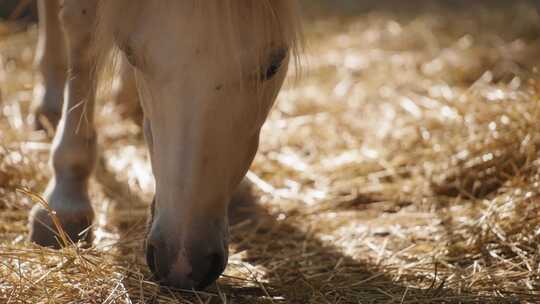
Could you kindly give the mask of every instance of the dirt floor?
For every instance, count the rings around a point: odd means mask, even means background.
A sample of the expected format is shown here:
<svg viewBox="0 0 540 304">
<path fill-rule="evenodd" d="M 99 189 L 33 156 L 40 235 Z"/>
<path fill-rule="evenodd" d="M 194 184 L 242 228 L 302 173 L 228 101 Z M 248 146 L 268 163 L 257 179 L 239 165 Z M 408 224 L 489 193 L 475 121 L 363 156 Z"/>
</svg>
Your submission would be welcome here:
<svg viewBox="0 0 540 304">
<path fill-rule="evenodd" d="M 97 110 L 102 154 L 90 190 L 98 215 L 95 226 L 96 238 L 92 249 L 68 248 L 57 252 L 27 243 L 27 212 L 35 202 L 31 194 L 42 191 L 51 172 L 47 165 L 50 140 L 45 133 L 31 130 L 29 110 L 35 78 L 32 63 L 37 28 L 5 21 L 0 27 L 0 303 L 502 303 L 540 303 L 540 73 L 540 16 L 533 2 L 515 1 L 327 1 L 304 0 L 306 47 L 301 78 L 292 75 L 263 131 L 261 147 L 249 174 L 257 202 L 243 205 L 231 228 L 231 257 L 225 275 L 204 293 L 178 292 L 154 284 L 144 260 L 142 245 L 148 204 L 152 196 L 153 183 L 140 128 L 128 119 L 120 119 L 118 108 L 105 93 Z"/>
</svg>

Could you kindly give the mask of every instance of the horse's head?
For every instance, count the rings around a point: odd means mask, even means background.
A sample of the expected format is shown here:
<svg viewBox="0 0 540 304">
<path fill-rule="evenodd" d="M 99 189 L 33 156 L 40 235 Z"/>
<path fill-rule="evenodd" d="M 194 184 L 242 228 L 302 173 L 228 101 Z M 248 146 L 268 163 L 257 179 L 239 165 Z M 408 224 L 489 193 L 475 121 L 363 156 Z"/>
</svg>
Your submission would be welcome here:
<svg viewBox="0 0 540 304">
<path fill-rule="evenodd" d="M 145 116 L 144 126 L 156 183 L 156 190 L 146 245 L 148 263 L 152 271 L 163 283 L 182 288 L 202 288 L 213 282 L 224 271 L 228 256 L 228 205 L 233 193 L 247 171 L 257 150 L 260 130 L 283 82 L 294 41 L 293 7 L 290 0 L 214 1 L 157 1 L 105 1 L 104 21 L 107 25 L 106 14 L 114 11 L 119 14 L 110 19 L 115 42 L 135 68 L 137 82 Z"/>
</svg>

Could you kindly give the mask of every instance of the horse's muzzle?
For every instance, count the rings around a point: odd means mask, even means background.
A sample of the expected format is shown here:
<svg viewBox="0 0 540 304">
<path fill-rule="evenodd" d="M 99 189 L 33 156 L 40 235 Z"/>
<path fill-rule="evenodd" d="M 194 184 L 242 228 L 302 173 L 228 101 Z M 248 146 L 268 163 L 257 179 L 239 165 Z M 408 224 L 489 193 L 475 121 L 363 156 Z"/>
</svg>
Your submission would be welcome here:
<svg viewBox="0 0 540 304">
<path fill-rule="evenodd" d="M 170 255 L 166 247 L 161 245 L 156 245 L 151 243 L 147 243 L 146 250 L 146 256 L 148 265 L 151 270 L 160 284 L 176 288 L 189 290 L 194 289 L 200 290 L 205 288 L 214 282 L 221 275 L 225 268 L 228 256 L 225 250 L 216 251 L 208 254 L 192 253 L 191 258 L 180 253 Z"/>
<path fill-rule="evenodd" d="M 176 288 L 189 290 L 194 289 L 200 290 L 205 288 L 214 282 L 222 273 L 227 265 L 228 257 L 228 245 L 227 238 L 220 237 L 222 234 L 217 231 L 205 231 L 191 232 L 196 238 L 184 238 L 184 241 L 180 241 L 169 233 L 164 233 L 159 227 L 159 225 L 152 225 L 147 236 L 146 245 L 146 257 L 149 268 L 154 274 L 156 279 L 160 284 Z"/>
</svg>

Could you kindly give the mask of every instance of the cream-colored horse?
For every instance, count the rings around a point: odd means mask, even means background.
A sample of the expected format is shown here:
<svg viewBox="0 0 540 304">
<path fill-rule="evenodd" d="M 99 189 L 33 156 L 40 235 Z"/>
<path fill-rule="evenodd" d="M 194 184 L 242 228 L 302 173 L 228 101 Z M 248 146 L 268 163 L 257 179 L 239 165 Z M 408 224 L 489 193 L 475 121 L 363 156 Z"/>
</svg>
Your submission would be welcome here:
<svg viewBox="0 0 540 304">
<path fill-rule="evenodd" d="M 146 243 L 146 253 L 149 266 L 160 282 L 180 288 L 202 288 L 216 280 L 226 266 L 228 254 L 228 233 L 227 208 L 233 193 L 248 170 L 258 146 L 260 129 L 281 87 L 287 71 L 288 61 L 295 48 L 298 34 L 298 13 L 295 1 L 289 0 L 51 0 L 40 0 L 40 34 L 38 56 L 44 84 L 39 96 L 38 116 L 54 124 L 59 120 L 52 151 L 51 161 L 54 174 L 44 195 L 72 240 L 81 240 L 81 233 L 93 222 L 93 212 L 88 195 L 87 185 L 96 159 L 96 130 L 93 122 L 97 67 L 102 66 L 111 49 L 119 48 L 132 67 L 144 115 L 144 128 L 156 184 L 156 191 Z M 38 244 L 57 247 L 56 231 L 47 211 L 36 205 L 30 216 L 30 239 Z M 128 87 L 130 74 L 126 73 Z"/>
</svg>

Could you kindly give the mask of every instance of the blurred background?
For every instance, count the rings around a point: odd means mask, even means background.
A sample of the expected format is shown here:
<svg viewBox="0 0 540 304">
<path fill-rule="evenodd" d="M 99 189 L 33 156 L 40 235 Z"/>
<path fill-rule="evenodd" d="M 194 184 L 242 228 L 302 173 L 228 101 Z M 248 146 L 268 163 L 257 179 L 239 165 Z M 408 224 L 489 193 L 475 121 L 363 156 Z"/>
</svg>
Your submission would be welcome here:
<svg viewBox="0 0 540 304">
<path fill-rule="evenodd" d="M 142 255 L 145 221 L 153 183 L 140 128 L 132 119 L 122 117 L 107 91 L 100 93 L 97 120 L 100 132 L 101 158 L 90 190 L 98 215 L 95 246 L 87 250 L 50 251 L 25 243 L 27 213 L 34 202 L 17 188 L 40 194 L 50 174 L 47 164 L 50 136 L 31 129 L 29 110 L 36 78 L 32 62 L 36 38 L 35 11 L 30 1 L 0 0 L 0 143 L 0 301 L 17 298 L 35 302 L 52 297 L 63 303 L 83 298 L 91 302 L 242 303 L 537 303 L 540 296 L 540 74 L 540 18 L 537 1 L 398 0 L 302 0 L 306 47 L 300 72 L 293 70 L 263 130 L 260 149 L 249 174 L 256 203 L 242 205 L 231 227 L 231 260 L 224 277 L 206 293 L 197 295 L 174 293 L 158 288 L 151 280 Z"/>
</svg>

